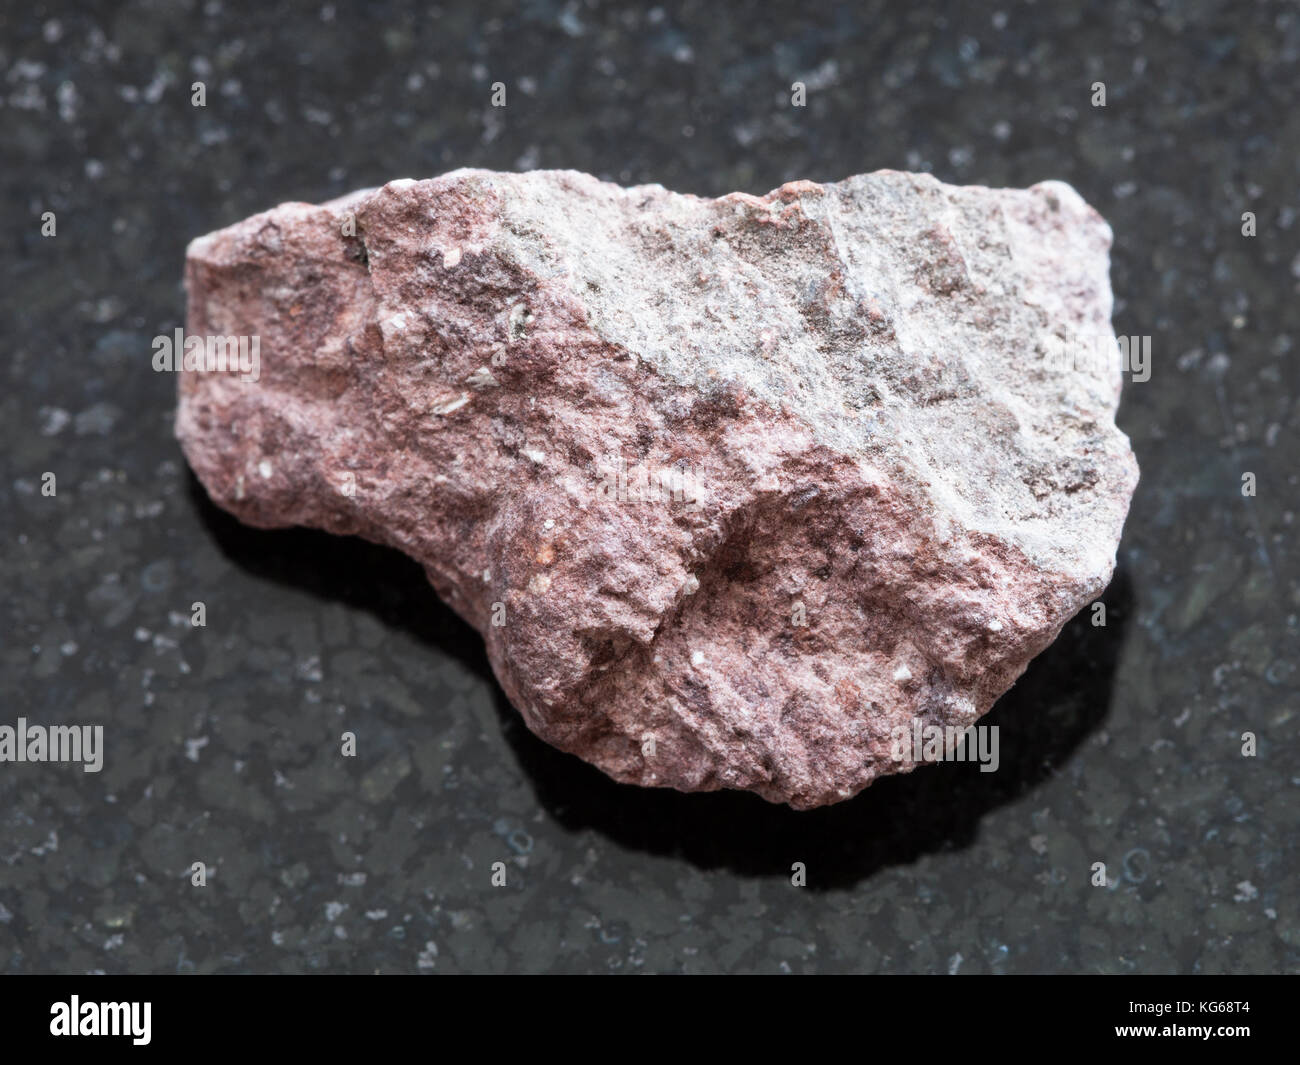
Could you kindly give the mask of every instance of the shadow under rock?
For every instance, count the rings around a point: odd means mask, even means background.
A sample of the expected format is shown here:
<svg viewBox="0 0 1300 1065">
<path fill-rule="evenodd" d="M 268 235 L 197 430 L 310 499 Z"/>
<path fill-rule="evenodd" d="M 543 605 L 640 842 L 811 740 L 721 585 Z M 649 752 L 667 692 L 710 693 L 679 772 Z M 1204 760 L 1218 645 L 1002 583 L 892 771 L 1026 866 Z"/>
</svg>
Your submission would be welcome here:
<svg viewBox="0 0 1300 1065">
<path fill-rule="evenodd" d="M 1126 572 L 1120 568 L 1100 599 L 1106 604 L 1106 625 L 1094 627 L 1087 606 L 1066 625 L 1054 643 L 1031 662 L 1025 673 L 979 723 L 999 726 L 999 769 L 983 774 L 974 762 L 923 766 L 911 773 L 879 779 L 852 800 L 810 811 L 796 811 L 742 792 L 685 793 L 620 785 L 588 765 L 541 742 L 530 733 L 502 695 L 497 699 L 506 735 L 537 790 L 540 802 L 567 828 L 596 830 L 623 846 L 655 854 L 679 856 L 704 869 L 725 868 L 742 875 L 789 877 L 794 861 L 806 863 L 810 890 L 846 889 L 883 868 L 914 862 L 925 854 L 964 848 L 974 841 L 983 815 L 1016 799 L 1058 771 L 1074 750 L 1103 723 L 1110 708 L 1112 682 L 1134 596 Z"/>
<path fill-rule="evenodd" d="M 1113 678 L 1133 600 L 1130 582 L 1122 566 L 1100 599 L 1105 602 L 1107 625 L 1094 627 L 1086 606 L 979 723 L 1000 726 L 999 770 L 982 774 L 975 763 L 944 763 L 878 781 L 852 800 L 803 813 L 740 792 L 684 793 L 619 784 L 577 758 L 549 746 L 529 732 L 495 681 L 480 636 L 439 599 L 418 564 L 396 550 L 308 529 L 266 531 L 245 526 L 211 502 L 201 485 L 191 474 L 191 492 L 201 519 L 227 558 L 248 571 L 366 611 L 450 655 L 480 678 L 491 679 L 504 735 L 542 805 L 568 831 L 595 830 L 625 848 L 684 859 L 703 869 L 725 869 L 748 876 L 789 876 L 793 861 L 805 862 L 810 890 L 846 889 L 883 868 L 913 862 L 926 854 L 970 846 L 986 813 L 1025 794 L 1059 769 L 1075 749 L 1103 723 L 1109 710 Z"/>
<path fill-rule="evenodd" d="M 420 565 L 399 551 L 355 537 L 338 536 L 308 528 L 265 530 L 246 525 L 214 503 L 191 470 L 189 490 L 201 522 L 228 560 L 247 572 L 304 590 L 323 600 L 366 611 L 385 624 L 409 633 L 427 646 L 441 650 L 477 676 L 496 682 L 480 635 L 439 598 Z"/>
</svg>

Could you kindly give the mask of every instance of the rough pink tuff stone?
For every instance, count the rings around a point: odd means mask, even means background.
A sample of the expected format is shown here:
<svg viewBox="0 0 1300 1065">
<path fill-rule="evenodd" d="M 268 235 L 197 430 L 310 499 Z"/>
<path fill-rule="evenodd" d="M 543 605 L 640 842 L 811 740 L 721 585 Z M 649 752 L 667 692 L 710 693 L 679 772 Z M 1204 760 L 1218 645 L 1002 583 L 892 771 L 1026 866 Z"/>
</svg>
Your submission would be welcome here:
<svg viewBox="0 0 1300 1065">
<path fill-rule="evenodd" d="M 188 249 L 189 334 L 259 336 L 260 379 L 193 369 L 181 374 L 177 432 L 189 461 L 216 502 L 255 527 L 312 526 L 397 547 L 420 561 L 440 595 L 481 632 L 502 687 L 534 733 L 626 782 L 691 790 L 739 788 L 803 809 L 848 799 L 879 775 L 913 769 L 892 756 L 896 728 L 973 724 L 1108 581 L 1138 468 L 1113 419 L 1121 384 L 1119 362 L 1064 370 L 1044 357 L 1056 339 L 1112 334 L 1108 226 L 1069 186 L 1051 181 L 1022 191 L 946 186 L 929 176 L 883 171 L 827 185 L 795 181 L 761 198 L 735 193 L 713 201 L 649 186 L 626 189 L 574 172 L 498 173 L 463 169 L 432 180 L 395 182 L 317 207 L 293 202 L 194 241 Z"/>
</svg>

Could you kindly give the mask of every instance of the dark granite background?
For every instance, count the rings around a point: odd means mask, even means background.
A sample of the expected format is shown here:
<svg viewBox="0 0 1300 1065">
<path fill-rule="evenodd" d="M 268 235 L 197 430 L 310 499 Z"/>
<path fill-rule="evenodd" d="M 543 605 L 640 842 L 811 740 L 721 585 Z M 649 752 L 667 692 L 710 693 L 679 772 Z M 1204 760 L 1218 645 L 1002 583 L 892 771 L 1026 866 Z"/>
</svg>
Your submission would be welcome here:
<svg viewBox="0 0 1300 1065">
<path fill-rule="evenodd" d="M 1277 2 L 724 4 L 714 1 L 633 9 L 593 2 L 284 5 L 130 0 L 122 3 L 8 4 L 0 16 L 0 186 L 2 190 L 0 456 L 0 722 L 104 724 L 106 768 L 0 764 L 0 972 L 230 971 L 1274 972 L 1300 969 L 1296 500 L 1297 406 L 1300 7 Z M 627 789 L 528 735 L 492 680 L 478 638 L 441 606 L 414 564 L 391 552 L 314 533 L 249 531 L 214 508 L 189 473 L 171 433 L 175 381 L 150 371 L 151 339 L 184 323 L 183 256 L 187 240 L 285 200 L 317 201 L 398 177 L 428 177 L 459 166 L 569 168 L 701 194 L 762 193 L 788 179 L 831 180 L 881 167 L 930 170 L 945 181 L 1020 186 L 1053 177 L 1071 182 L 1113 225 L 1117 332 L 1153 336 L 1152 378 L 1127 385 L 1120 417 L 1143 469 L 1101 629 L 1082 613 L 985 721 L 1002 726 L 1000 772 L 949 764 L 883 782 L 836 808 L 798 814 L 743 794 L 683 795 Z M 359 757 L 338 757 L 342 730 L 358 733 Z M 791 81 L 808 84 L 807 108 L 790 107 Z M 488 106 L 493 81 L 507 84 L 507 108 Z M 1090 886 L 1092 862 L 1106 861 L 1110 885 Z M 190 628 L 193 601 L 207 603 L 207 628 Z M 489 886 L 492 862 L 508 864 L 508 886 Z M 207 108 L 190 106 L 192 81 L 207 83 Z M 208 886 L 190 886 L 194 860 L 208 863 Z M 1092 82 L 1106 82 L 1107 107 L 1090 106 Z M 807 863 L 808 887 L 790 885 L 793 862 Z M 1242 237 L 1242 211 L 1256 212 L 1258 236 Z M 1245 730 L 1258 735 L 1258 757 L 1241 756 Z M 45 210 L 57 212 L 57 236 L 40 235 Z M 1244 471 L 1257 474 L 1258 496 L 1242 498 Z M 43 472 L 57 473 L 57 496 L 40 494 Z"/>
</svg>

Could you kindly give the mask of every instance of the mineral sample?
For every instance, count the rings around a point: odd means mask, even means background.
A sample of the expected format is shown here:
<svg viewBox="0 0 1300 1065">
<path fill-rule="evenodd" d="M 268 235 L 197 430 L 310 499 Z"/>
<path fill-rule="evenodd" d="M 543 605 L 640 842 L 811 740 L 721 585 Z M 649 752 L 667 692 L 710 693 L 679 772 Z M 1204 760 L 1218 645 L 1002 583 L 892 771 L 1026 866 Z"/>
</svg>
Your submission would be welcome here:
<svg viewBox="0 0 1300 1065">
<path fill-rule="evenodd" d="M 738 192 L 712 200 L 649 186 L 622 188 L 580 173 L 459 170 L 430 181 L 400 180 L 320 206 L 289 203 L 193 241 L 187 252 L 188 332 L 176 429 L 190 463 L 215 501 L 254 527 L 312 526 L 397 547 L 420 562 L 440 595 L 482 635 L 501 686 L 533 732 L 625 782 L 689 790 L 746 789 L 801 809 L 841 801 L 882 775 L 914 768 L 913 726 L 967 727 L 983 715 L 1070 618 L 1107 585 L 1138 469 L 1114 418 L 1122 380 L 1119 358 L 1068 362 L 1052 356 L 1078 337 L 1105 337 L 1114 348 L 1108 275 L 1109 226 L 1069 185 L 1049 181 L 1021 191 L 944 185 L 928 175 L 883 171 L 824 185 L 797 180 L 759 198 Z"/>
</svg>

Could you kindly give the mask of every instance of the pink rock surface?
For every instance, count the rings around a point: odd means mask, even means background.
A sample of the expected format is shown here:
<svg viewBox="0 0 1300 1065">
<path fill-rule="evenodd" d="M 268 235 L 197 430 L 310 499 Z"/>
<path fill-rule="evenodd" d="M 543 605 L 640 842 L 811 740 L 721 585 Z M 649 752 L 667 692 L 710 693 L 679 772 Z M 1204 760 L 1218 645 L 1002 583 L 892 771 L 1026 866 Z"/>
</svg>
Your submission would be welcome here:
<svg viewBox="0 0 1300 1065">
<path fill-rule="evenodd" d="M 1109 227 L 1069 186 L 1051 181 L 1022 191 L 947 186 L 928 176 L 884 171 L 826 185 L 795 181 L 761 198 L 737 193 L 711 201 L 650 186 L 626 189 L 578 173 L 460 170 L 429 181 L 400 180 L 320 206 L 289 203 L 192 242 L 187 263 L 190 335 L 258 337 L 258 380 L 204 368 L 182 373 L 176 434 L 214 501 L 255 527 L 310 526 L 395 546 L 420 561 L 440 595 L 482 634 L 501 685 L 532 731 L 624 782 L 689 790 L 746 789 L 801 809 L 837 802 L 914 762 L 896 760 L 891 738 L 913 724 L 973 724 L 1108 581 L 1138 469 L 1113 419 L 1121 385 L 1119 361 L 1064 370 L 1046 357 L 1053 344 L 1077 335 L 1110 337 Z"/>
</svg>

